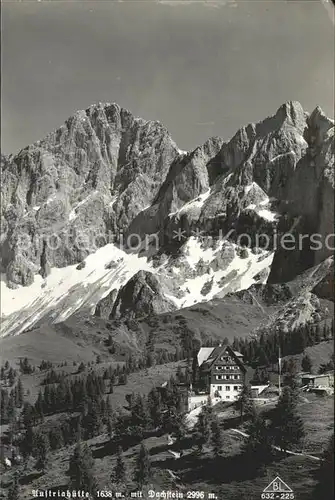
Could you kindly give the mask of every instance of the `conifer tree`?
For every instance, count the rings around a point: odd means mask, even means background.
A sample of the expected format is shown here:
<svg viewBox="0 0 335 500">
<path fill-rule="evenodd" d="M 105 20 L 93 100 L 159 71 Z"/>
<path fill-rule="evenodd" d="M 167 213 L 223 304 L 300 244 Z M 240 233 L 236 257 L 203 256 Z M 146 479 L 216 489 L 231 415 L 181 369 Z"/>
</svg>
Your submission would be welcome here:
<svg viewBox="0 0 335 500">
<path fill-rule="evenodd" d="M 70 484 L 73 489 L 79 490 L 83 490 L 94 496 L 97 487 L 97 483 L 94 474 L 94 462 L 90 448 L 86 444 L 82 445 L 79 441 L 76 446 L 73 454 L 70 459 L 69 468 Z"/>
<path fill-rule="evenodd" d="M 248 458 L 248 464 L 256 469 L 265 467 L 271 460 L 273 453 L 273 446 L 272 448 L 273 441 L 269 427 L 263 417 L 262 417 L 255 412 L 252 416 L 247 428 L 247 432 L 249 435 L 244 447 L 244 451 Z"/>
<path fill-rule="evenodd" d="M 296 405 L 296 396 L 294 391 L 289 387 L 285 387 L 275 409 L 271 426 L 272 432 L 275 442 L 282 450 L 286 450 L 293 446 L 298 445 L 305 435 L 303 423 L 297 412 Z"/>
<path fill-rule="evenodd" d="M 212 419 L 213 417 L 213 409 L 212 400 L 210 396 L 209 395 L 207 399 L 206 406 L 205 405 L 204 410 L 207 414 L 208 419 L 209 423 Z"/>
<path fill-rule="evenodd" d="M 44 433 L 38 431 L 34 434 L 33 447 L 33 453 L 37 460 L 36 467 L 39 469 L 45 469 L 47 462 L 48 454 L 50 447 L 48 436 Z"/>
<path fill-rule="evenodd" d="M 34 437 L 33 428 L 31 424 L 27 424 L 25 434 L 22 442 L 20 446 L 23 456 L 26 459 L 32 454 Z"/>
<path fill-rule="evenodd" d="M 185 415 L 180 413 L 175 413 L 172 426 L 171 427 L 171 431 L 174 435 L 175 436 L 177 441 L 177 444 L 180 448 L 182 440 L 186 437 L 188 429 L 186 424 Z"/>
<path fill-rule="evenodd" d="M 19 378 L 16 388 L 16 405 L 17 407 L 21 407 L 23 403 L 24 397 L 24 390 L 21 378 Z"/>
<path fill-rule="evenodd" d="M 218 419 L 216 416 L 212 418 L 211 425 L 210 442 L 212 447 L 213 453 L 215 458 L 217 458 L 222 454 L 223 448 L 223 442 L 221 429 L 219 425 Z"/>
<path fill-rule="evenodd" d="M 313 499 L 316 500 L 322 499 L 323 500 L 334 500 L 334 434 L 333 434 L 323 455 L 323 459 L 320 465 L 320 467 L 317 473 L 317 481 L 318 481 L 313 493 Z"/>
<path fill-rule="evenodd" d="M 15 474 L 13 483 L 12 484 L 9 490 L 7 499 L 10 500 L 19 500 L 19 485 L 18 476 L 19 475 Z"/>
<path fill-rule="evenodd" d="M 149 415 L 154 427 L 159 427 L 162 423 L 162 399 L 160 394 L 156 388 L 153 388 L 148 395 L 148 400 L 147 398 L 148 406 L 148 411 Z"/>
<path fill-rule="evenodd" d="M 199 414 L 197 422 L 193 430 L 194 440 L 198 448 L 198 452 L 202 452 L 204 445 L 208 442 L 210 435 L 210 422 L 208 417 L 208 413 L 204 406 Z"/>
<path fill-rule="evenodd" d="M 131 405 L 131 421 L 133 426 L 138 429 L 139 433 L 144 430 L 148 422 L 149 418 L 148 409 L 147 411 L 146 403 L 141 395 L 138 394 L 133 397 Z"/>
<path fill-rule="evenodd" d="M 82 423 L 84 430 L 85 428 L 87 438 L 90 439 L 100 434 L 103 425 L 102 420 L 101 407 L 100 409 L 99 401 L 95 400 L 90 402 L 87 414 L 83 418 Z"/>
<path fill-rule="evenodd" d="M 235 409 L 240 412 L 240 415 L 241 423 L 243 423 L 244 417 L 250 417 L 254 412 L 254 405 L 251 398 L 252 396 L 250 387 L 245 384 L 240 392 L 234 404 Z"/>
<path fill-rule="evenodd" d="M 287 371 L 284 378 L 284 384 L 289 387 L 294 395 L 295 399 L 296 400 L 297 400 L 298 394 L 298 390 L 297 371 L 297 367 L 296 363 L 294 359 L 290 358 L 287 365 Z"/>
<path fill-rule="evenodd" d="M 142 442 L 140 449 L 136 462 L 136 466 L 134 475 L 134 479 L 137 484 L 140 490 L 143 486 L 143 485 L 147 484 L 150 478 L 151 474 L 151 464 L 149 454 L 147 449 Z"/>
<path fill-rule="evenodd" d="M 11 366 L 8 373 L 8 378 L 9 386 L 12 387 L 15 381 L 16 373 L 15 371 Z"/>
<path fill-rule="evenodd" d="M 117 483 L 121 483 L 121 484 L 126 482 L 126 467 L 124 461 L 122 448 L 119 446 L 117 450 L 117 459 L 115 467 L 113 473 L 113 480 Z"/>
<path fill-rule="evenodd" d="M 50 447 L 52 450 L 56 450 L 62 447 L 63 445 L 63 435 L 60 426 L 54 426 L 49 432 L 49 439 Z"/>
</svg>

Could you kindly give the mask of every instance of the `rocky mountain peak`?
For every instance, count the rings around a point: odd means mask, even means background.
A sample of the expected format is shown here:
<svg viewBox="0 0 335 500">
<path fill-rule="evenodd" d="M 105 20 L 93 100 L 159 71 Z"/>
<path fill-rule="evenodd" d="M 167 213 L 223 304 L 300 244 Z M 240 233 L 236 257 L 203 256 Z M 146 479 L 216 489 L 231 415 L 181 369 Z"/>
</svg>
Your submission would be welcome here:
<svg viewBox="0 0 335 500">
<path fill-rule="evenodd" d="M 38 269 L 42 250 L 40 244 L 56 232 L 57 239 L 62 240 L 56 251 L 48 249 L 46 258 L 50 266 L 64 266 L 82 260 L 90 251 L 82 252 L 73 242 L 64 240 L 63 234 L 93 228 L 98 229 L 103 239 L 110 230 L 116 234 L 128 225 L 138 213 L 152 203 L 174 160 L 180 156 L 179 150 L 165 128 L 158 122 L 136 118 L 128 111 L 115 104 L 99 103 L 74 114 L 59 128 L 34 144 L 25 148 L 13 157 L 2 158 L 2 218 L 5 231 L 2 237 L 2 270 L 7 273 L 8 282 L 14 284 L 31 283 L 24 278 Z M 19 278 L 10 271 L 18 257 L 20 262 L 24 261 L 30 272 Z M 38 248 L 33 240 L 36 235 L 41 237 Z M 21 248 L 19 242 L 25 235 L 25 244 Z M 16 221 L 15 228 L 12 223 L 14 217 Z"/>
<path fill-rule="evenodd" d="M 110 314 L 110 319 L 123 317 L 132 318 L 142 318 L 154 314 L 159 314 L 171 311 L 175 309 L 175 305 L 168 299 L 165 296 L 161 285 L 157 278 L 150 272 L 146 271 L 139 271 L 129 280 L 125 286 L 121 288 L 116 299 L 112 310 Z"/>
<path fill-rule="evenodd" d="M 288 101 L 279 107 L 275 116 L 281 121 L 283 125 L 288 125 L 294 127 L 301 132 L 303 132 L 306 125 L 306 116 L 302 106 L 298 101 Z"/>
</svg>

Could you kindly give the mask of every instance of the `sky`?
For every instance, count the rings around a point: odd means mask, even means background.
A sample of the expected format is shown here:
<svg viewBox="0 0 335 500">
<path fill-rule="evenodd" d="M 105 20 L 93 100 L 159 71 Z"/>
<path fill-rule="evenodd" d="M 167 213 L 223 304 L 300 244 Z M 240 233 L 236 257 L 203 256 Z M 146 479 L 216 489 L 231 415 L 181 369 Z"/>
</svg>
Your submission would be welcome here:
<svg viewBox="0 0 335 500">
<path fill-rule="evenodd" d="M 189 150 L 204 142 L 209 136 L 220 136 L 228 141 L 241 126 L 260 120 L 274 113 L 281 104 L 289 100 L 298 100 L 308 112 L 320 105 L 329 116 L 333 116 L 334 102 L 334 29 L 329 12 L 330 4 L 318 0 L 206 1 L 112 1 L 11 0 L 2 2 L 2 81 L 1 112 L 2 124 L 1 141 L 3 154 L 15 153 L 58 127 L 78 109 L 84 109 L 96 102 L 116 102 L 137 116 L 162 121 L 180 148 Z"/>
</svg>

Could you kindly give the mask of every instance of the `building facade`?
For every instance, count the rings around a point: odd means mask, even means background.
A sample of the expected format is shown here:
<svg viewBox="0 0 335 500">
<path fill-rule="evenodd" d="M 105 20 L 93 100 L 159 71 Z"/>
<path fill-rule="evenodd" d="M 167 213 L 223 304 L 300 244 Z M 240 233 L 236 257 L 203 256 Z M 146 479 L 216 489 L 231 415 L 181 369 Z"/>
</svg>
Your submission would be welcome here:
<svg viewBox="0 0 335 500">
<path fill-rule="evenodd" d="M 203 387 L 205 387 L 211 398 L 215 398 L 219 397 L 223 401 L 233 401 L 237 399 L 242 388 L 245 382 L 246 369 L 243 363 L 243 356 L 228 346 L 220 346 L 213 348 L 201 348 L 198 354 L 199 376 Z"/>
<path fill-rule="evenodd" d="M 301 377 L 301 382 L 303 386 L 318 387 L 329 387 L 333 385 L 334 385 L 334 377 L 333 373 L 327 373 L 325 374 L 302 374 Z"/>
</svg>

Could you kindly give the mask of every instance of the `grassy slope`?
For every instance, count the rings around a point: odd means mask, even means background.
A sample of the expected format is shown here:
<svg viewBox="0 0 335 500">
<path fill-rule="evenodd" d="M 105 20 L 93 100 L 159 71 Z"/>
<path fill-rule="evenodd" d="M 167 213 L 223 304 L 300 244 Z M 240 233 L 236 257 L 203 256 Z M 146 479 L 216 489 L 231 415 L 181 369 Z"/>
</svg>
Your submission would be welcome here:
<svg viewBox="0 0 335 500">
<path fill-rule="evenodd" d="M 293 359 L 295 360 L 300 371 L 302 358 L 307 354 L 311 358 L 313 369 L 316 372 L 316 374 L 321 364 L 326 363 L 330 360 L 330 358 L 334 351 L 334 343 L 332 339 L 328 341 L 324 341 L 312 346 L 306 348 L 303 353 L 297 354 L 298 355 L 287 356 L 283 358 L 284 360 Z"/>
<path fill-rule="evenodd" d="M 221 461 L 212 459 L 210 451 L 207 447 L 204 454 L 200 456 L 194 455 L 191 448 L 187 448 L 183 457 L 176 461 L 168 451 L 166 436 L 154 437 L 145 440 L 145 444 L 149 448 L 153 467 L 152 485 L 155 490 L 170 489 L 176 490 L 176 486 L 168 473 L 168 468 L 182 479 L 176 483 L 183 491 L 196 490 L 216 493 L 218 500 L 251 500 L 260 498 L 262 490 L 278 475 L 291 487 L 299 500 L 307 500 L 314 485 L 313 475 L 318 466 L 317 462 L 305 457 L 284 457 L 269 465 L 265 473 L 249 474 L 247 467 L 241 467 L 240 453 L 244 438 L 227 429 L 223 431 L 224 451 Z M 304 402 L 299 405 L 299 411 L 305 422 L 308 439 L 303 447 L 305 452 L 322 452 L 332 431 L 333 407 L 332 398 L 320 399 L 309 395 L 309 403 Z M 73 446 L 52 453 L 46 474 L 40 476 L 31 470 L 32 474 L 27 484 L 22 485 L 20 497 L 23 500 L 31 498 L 31 489 L 55 488 L 68 483 L 67 472 L 69 455 L 73 450 Z M 108 448 L 108 436 L 102 435 L 89 441 L 95 460 L 95 471 L 101 490 L 110 486 L 110 476 L 115 464 L 115 452 Z M 129 471 L 131 471 L 139 448 L 138 444 L 125 450 L 125 459 Z M 5 473 L 4 480 L 8 480 L 13 472 Z"/>
<path fill-rule="evenodd" d="M 228 299 L 223 307 L 222 302 L 218 301 L 208 304 L 204 303 L 190 308 L 159 316 L 134 324 L 106 321 L 99 318 L 74 315 L 65 322 L 54 325 L 43 324 L 18 336 L 0 338 L 0 347 L 1 359 L 13 362 L 21 357 L 27 357 L 34 364 L 38 364 L 43 360 L 49 360 L 54 363 L 80 361 L 94 361 L 98 353 L 104 358 L 111 358 L 104 343 L 110 333 L 119 347 L 119 352 L 136 351 L 142 350 L 149 333 L 152 332 L 156 348 L 162 348 L 174 352 L 176 347 L 181 347 L 181 327 L 183 320 L 186 328 L 190 330 L 196 339 L 213 338 L 222 339 L 226 337 L 231 340 L 236 336 L 244 337 L 268 315 L 253 305 L 244 303 L 233 297 Z"/>
</svg>

